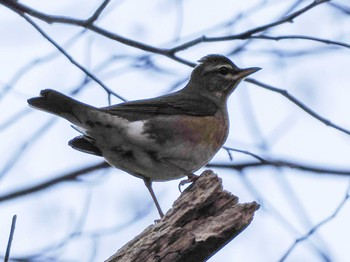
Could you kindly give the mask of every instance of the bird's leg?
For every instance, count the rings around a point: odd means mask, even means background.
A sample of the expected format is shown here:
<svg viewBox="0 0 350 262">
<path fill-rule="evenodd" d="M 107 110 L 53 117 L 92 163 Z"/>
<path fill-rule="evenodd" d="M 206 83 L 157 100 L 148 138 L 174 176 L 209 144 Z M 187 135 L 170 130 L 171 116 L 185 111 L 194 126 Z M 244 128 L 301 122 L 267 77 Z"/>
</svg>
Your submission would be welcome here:
<svg viewBox="0 0 350 262">
<path fill-rule="evenodd" d="M 178 186 L 179 191 L 182 192 L 180 187 L 188 183 L 191 183 L 198 179 L 198 176 L 188 171 L 181 167 L 176 164 L 175 164 L 170 161 L 163 158 L 158 158 L 157 160 L 162 162 L 170 166 L 171 167 L 176 169 L 181 173 L 187 176 L 189 178 L 181 181 L 180 182 Z"/>
<path fill-rule="evenodd" d="M 180 172 L 188 177 L 189 178 L 181 181 L 180 182 L 178 186 L 179 191 L 182 192 L 180 187 L 188 183 L 191 183 L 198 179 L 198 176 L 190 172 L 175 164 L 170 161 L 163 159 L 159 159 L 162 161 L 168 165 L 169 165 L 173 168 L 180 170 L 178 171 Z"/>
<path fill-rule="evenodd" d="M 143 180 L 147 188 L 150 193 L 153 200 L 157 208 L 159 214 L 162 219 L 164 217 L 164 213 L 162 211 L 158 201 L 152 188 L 152 182 L 150 178 L 146 177 L 144 177 Z"/>
<path fill-rule="evenodd" d="M 180 182 L 178 186 L 179 191 L 182 192 L 181 190 L 181 186 L 183 186 L 188 183 L 191 183 L 197 180 L 199 176 L 196 175 L 192 173 L 188 172 L 186 172 L 187 177 L 189 178 L 181 181 Z"/>
</svg>

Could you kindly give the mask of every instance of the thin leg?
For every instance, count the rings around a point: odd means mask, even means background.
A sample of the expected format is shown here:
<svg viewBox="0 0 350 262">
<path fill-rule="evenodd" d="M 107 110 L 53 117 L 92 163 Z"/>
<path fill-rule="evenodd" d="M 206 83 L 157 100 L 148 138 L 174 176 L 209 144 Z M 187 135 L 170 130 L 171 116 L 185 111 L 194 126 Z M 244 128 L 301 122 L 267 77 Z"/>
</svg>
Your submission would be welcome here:
<svg viewBox="0 0 350 262">
<path fill-rule="evenodd" d="M 174 168 L 178 169 L 179 171 L 180 172 L 188 177 L 189 178 L 181 181 L 180 182 L 178 186 L 179 191 L 182 192 L 180 187 L 188 183 L 191 183 L 197 180 L 198 178 L 198 176 L 190 172 L 175 164 L 169 161 L 164 159 L 159 159 L 161 160 L 165 163 L 169 165 Z"/>
<path fill-rule="evenodd" d="M 152 188 L 152 181 L 148 178 L 144 177 L 143 179 L 146 186 L 151 195 L 154 202 L 156 206 L 158 211 L 161 218 L 163 218 L 164 214 L 162 211 L 158 201 L 156 197 Z"/>
</svg>

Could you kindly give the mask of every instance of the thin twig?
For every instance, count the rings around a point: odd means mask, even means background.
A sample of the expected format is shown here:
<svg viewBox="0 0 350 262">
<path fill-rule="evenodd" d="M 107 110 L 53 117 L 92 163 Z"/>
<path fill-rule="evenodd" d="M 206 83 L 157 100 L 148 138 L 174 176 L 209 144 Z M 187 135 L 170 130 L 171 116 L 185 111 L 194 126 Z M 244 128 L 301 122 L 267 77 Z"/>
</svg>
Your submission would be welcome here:
<svg viewBox="0 0 350 262">
<path fill-rule="evenodd" d="M 219 164 L 211 163 L 206 165 L 206 167 L 225 168 L 233 169 L 240 171 L 249 168 L 253 168 L 265 166 L 278 167 L 291 168 L 304 171 L 322 174 L 332 174 L 346 176 L 350 176 L 350 170 L 344 170 L 322 167 L 316 166 L 284 160 L 278 160 L 264 159 L 264 162 L 260 162 L 252 161 L 242 162 L 235 164 Z M 10 200 L 43 190 L 61 183 L 71 181 L 76 181 L 79 176 L 91 173 L 91 172 L 111 167 L 105 162 L 101 162 L 88 167 L 87 167 L 62 175 L 57 176 L 56 178 L 50 179 L 44 182 L 39 183 L 36 185 L 14 191 L 6 194 L 0 195 L 0 202 L 2 202 Z"/>
<path fill-rule="evenodd" d="M 290 117 L 285 117 L 284 121 L 282 122 L 274 129 L 272 139 L 266 139 L 264 133 L 260 128 L 260 124 L 255 115 L 251 101 L 250 92 L 243 92 L 244 96 L 244 102 L 242 104 L 245 114 L 245 118 L 252 135 L 257 142 L 258 140 L 258 146 L 263 153 L 268 153 L 271 149 L 272 144 L 276 143 L 279 136 L 276 132 L 276 128 L 280 131 L 281 127 L 285 131 L 290 128 L 293 121 L 291 121 Z M 284 175 L 284 170 L 281 168 L 275 167 L 277 168 L 269 168 L 269 173 L 274 176 L 274 180 L 284 194 L 288 196 L 287 201 L 294 213 L 298 214 L 299 222 L 307 228 L 313 225 L 312 221 L 308 212 L 304 207 L 303 203 L 303 199 L 300 199 L 293 186 L 289 182 L 288 177 Z M 278 207 L 275 208 L 267 199 L 262 196 L 263 192 L 260 193 L 261 187 L 255 187 L 250 180 L 255 178 L 250 178 L 244 174 L 248 172 L 241 171 L 238 173 L 242 175 L 238 176 L 253 195 L 254 199 L 270 212 L 283 227 L 293 229 L 291 232 L 293 236 L 301 234 L 296 230 L 295 230 L 289 221 L 289 218 L 284 216 L 278 209 Z M 307 242 L 310 248 L 323 262 L 330 262 L 331 260 L 327 250 L 327 244 L 323 244 L 322 238 L 318 235 L 315 239 L 318 244 Z M 248 152 L 251 156 L 257 155 Z M 270 134 L 267 136 L 271 136 L 271 132 Z M 268 160 L 264 159 L 262 160 L 266 161 Z"/>
<path fill-rule="evenodd" d="M 250 78 L 246 78 L 245 81 L 256 85 L 264 88 L 271 91 L 276 92 L 280 94 L 285 97 L 296 105 L 310 115 L 326 125 L 338 130 L 348 135 L 350 135 L 350 131 L 333 123 L 329 120 L 320 115 L 296 98 L 293 95 L 289 94 L 287 90 L 280 89 L 263 83 L 254 79 Z"/>
<path fill-rule="evenodd" d="M 152 212 L 152 208 L 154 204 L 153 201 L 149 200 L 150 201 L 146 201 L 125 221 L 121 222 L 121 221 L 116 222 L 114 225 L 97 229 L 91 230 L 81 230 L 81 226 L 78 221 L 76 228 L 73 230 L 60 240 L 54 243 L 50 244 L 38 251 L 32 254 L 27 255 L 22 257 L 14 257 L 11 259 L 19 262 L 26 261 L 57 261 L 57 258 L 50 256 L 50 260 L 48 254 L 52 254 L 52 252 L 65 248 L 73 241 L 75 240 L 77 241 L 86 238 L 93 240 L 97 240 L 105 236 L 109 236 L 120 232 L 126 228 L 136 224 Z M 83 213 L 80 218 L 83 219 Z M 88 209 L 87 203 L 85 205 Z M 97 261 L 95 260 L 88 260 L 91 261 Z"/>
<path fill-rule="evenodd" d="M 225 41 L 250 39 L 254 34 L 262 32 L 266 30 L 277 26 L 286 23 L 291 23 L 297 17 L 303 14 L 309 10 L 323 3 L 330 1 L 331 0 L 315 0 L 310 4 L 291 14 L 286 16 L 285 17 L 274 22 L 270 23 L 248 30 L 244 32 L 233 35 L 227 36 L 212 37 L 208 37 L 204 35 L 196 39 L 187 42 L 170 49 L 170 51 L 174 53 L 180 51 L 184 50 L 204 42 L 218 42 Z"/>
<path fill-rule="evenodd" d="M 87 23 L 90 24 L 94 23 L 99 17 L 104 10 L 107 6 L 109 4 L 110 0 L 104 0 L 102 4 L 98 7 L 91 17 L 87 19 Z"/>
<path fill-rule="evenodd" d="M 230 163 L 228 164 L 224 163 L 222 164 L 214 163 L 210 163 L 205 166 L 210 167 L 232 169 L 240 171 L 249 168 L 263 167 L 264 166 L 277 167 L 290 168 L 314 173 L 323 174 L 331 174 L 343 176 L 350 176 L 350 169 L 338 169 L 323 167 L 307 164 L 284 160 L 276 160 L 278 159 L 270 160 L 272 159 L 266 160 L 266 158 L 264 162 L 248 161 L 238 163 L 234 164 Z"/>
<path fill-rule="evenodd" d="M 283 262 L 290 254 L 298 244 L 310 238 L 311 234 L 312 235 L 325 224 L 329 222 L 337 216 L 337 215 L 342 209 L 345 204 L 350 198 L 350 187 L 348 187 L 344 198 L 343 199 L 332 214 L 311 228 L 304 236 L 297 238 L 294 242 L 288 249 L 279 261 L 279 262 Z"/>
<path fill-rule="evenodd" d="M 86 20 L 73 18 L 62 16 L 49 15 L 42 12 L 38 11 L 23 4 L 15 1 L 9 0 L 0 0 L 0 3 L 14 11 L 22 16 L 26 14 L 39 19 L 50 24 L 55 23 L 60 23 L 78 26 L 83 27 L 106 37 L 110 39 L 115 40 L 126 45 L 134 47 L 142 50 L 165 55 L 169 54 L 166 49 L 162 49 L 123 37 L 119 35 L 112 32 L 106 30 L 93 24 L 89 23 L 89 19 Z"/>
<path fill-rule="evenodd" d="M 350 44 L 345 43 L 343 42 L 335 41 L 327 39 L 302 35 L 290 35 L 276 36 L 272 36 L 266 35 L 260 34 L 262 35 L 252 36 L 251 37 L 251 38 L 258 39 L 269 40 L 273 40 L 277 41 L 281 40 L 292 39 L 299 40 L 297 39 L 303 40 L 307 40 L 319 42 L 327 44 L 331 44 L 340 46 L 348 48 L 350 48 Z"/>
<path fill-rule="evenodd" d="M 16 221 L 17 219 L 17 215 L 14 215 L 12 219 L 11 227 L 10 231 L 9 238 L 4 259 L 4 262 L 8 262 L 10 257 L 10 252 L 12 243 L 15 230 Z"/>
<path fill-rule="evenodd" d="M 268 161 L 259 156 L 255 154 L 248 151 L 244 150 L 237 149 L 225 146 L 223 148 L 228 151 L 228 153 L 231 151 L 233 151 L 241 153 L 252 156 L 253 157 L 264 163 L 265 162 L 266 162 Z M 230 160 L 233 160 L 231 159 L 232 157 L 230 156 Z"/>
<path fill-rule="evenodd" d="M 48 15 L 33 9 L 27 6 L 12 0 L 0 0 L 0 3 L 21 15 L 27 14 L 37 18 L 48 23 L 60 23 L 74 25 L 83 27 L 106 37 L 124 44 L 130 46 L 146 51 L 166 56 L 176 61 L 194 67 L 192 66 L 196 65 L 184 59 L 175 56 L 175 53 L 179 52 L 204 42 L 216 42 L 236 40 L 249 39 L 253 35 L 285 23 L 291 23 L 294 19 L 320 4 L 330 1 L 331 0 L 315 0 L 311 3 L 303 8 L 274 22 L 263 25 L 234 35 L 217 37 L 212 37 L 202 36 L 196 39 L 191 40 L 187 42 L 169 49 L 159 48 L 127 38 L 121 36 L 112 32 L 108 31 L 89 22 L 90 18 L 85 20 L 61 16 Z"/>
<path fill-rule="evenodd" d="M 66 174 L 61 175 L 52 179 L 50 179 L 44 182 L 39 183 L 36 185 L 32 186 L 22 189 L 0 196 L 0 202 L 10 200 L 29 194 L 40 191 L 45 189 L 63 182 L 74 181 L 80 176 L 86 174 L 90 173 L 97 170 L 108 168 L 111 167 L 104 161 L 97 164 L 92 165 Z"/>
<path fill-rule="evenodd" d="M 38 138 L 40 138 L 43 133 L 57 120 L 53 119 L 52 119 L 48 121 L 43 125 L 33 134 L 29 137 L 22 143 L 18 147 L 13 153 L 8 156 L 8 160 L 6 164 L 0 169 L 0 180 L 4 178 L 8 173 L 15 165 L 19 159 L 23 156 L 25 152 L 29 147 L 29 145 L 34 143 Z"/>
<path fill-rule="evenodd" d="M 6 94 L 8 94 L 10 90 L 11 91 L 24 75 L 28 73 L 29 71 L 34 69 L 38 65 L 42 63 L 47 62 L 53 59 L 61 53 L 55 51 L 34 59 L 23 66 L 12 76 L 10 81 L 6 84 L 5 88 L 0 92 L 0 101 L 4 98 Z M 89 30 L 85 29 L 84 29 L 82 30 L 72 37 L 66 42 L 63 45 L 64 48 L 67 48 L 74 44 L 79 37 Z"/>
<path fill-rule="evenodd" d="M 40 34 L 58 49 L 69 61 L 81 70 L 88 76 L 91 78 L 103 88 L 107 93 L 112 94 L 116 97 L 123 101 L 126 101 L 126 99 L 122 97 L 110 89 L 99 79 L 87 69 L 79 63 L 70 55 L 57 43 L 44 32 L 35 22 L 26 15 L 22 14 L 20 15 L 31 24 Z"/>
</svg>

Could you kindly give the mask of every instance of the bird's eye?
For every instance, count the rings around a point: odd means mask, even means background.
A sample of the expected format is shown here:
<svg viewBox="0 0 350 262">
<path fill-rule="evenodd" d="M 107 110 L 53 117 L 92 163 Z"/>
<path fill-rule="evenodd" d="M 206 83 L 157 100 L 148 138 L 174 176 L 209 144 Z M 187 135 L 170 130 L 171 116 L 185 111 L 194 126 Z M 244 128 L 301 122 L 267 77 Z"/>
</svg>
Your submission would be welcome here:
<svg viewBox="0 0 350 262">
<path fill-rule="evenodd" d="M 219 67 L 218 73 L 221 75 L 227 75 L 229 73 L 229 69 L 226 67 L 221 67 L 220 69 Z"/>
</svg>

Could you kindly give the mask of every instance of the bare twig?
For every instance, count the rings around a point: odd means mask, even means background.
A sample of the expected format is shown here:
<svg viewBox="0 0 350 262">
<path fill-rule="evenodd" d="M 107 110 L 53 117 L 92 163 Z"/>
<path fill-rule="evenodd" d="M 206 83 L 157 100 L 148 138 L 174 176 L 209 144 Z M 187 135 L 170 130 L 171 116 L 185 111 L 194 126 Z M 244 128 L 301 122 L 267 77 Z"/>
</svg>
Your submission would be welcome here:
<svg viewBox="0 0 350 262">
<path fill-rule="evenodd" d="M 279 160 L 263 159 L 257 156 L 263 160 L 262 162 L 250 161 L 242 162 L 235 164 L 225 164 L 211 163 L 207 164 L 207 167 L 227 168 L 236 170 L 240 171 L 249 168 L 255 168 L 265 166 L 291 168 L 304 171 L 322 174 L 332 174 L 344 176 L 350 176 L 350 170 L 344 170 L 315 166 L 294 162 L 283 160 Z M 90 173 L 97 170 L 108 168 L 111 167 L 105 162 L 100 162 L 100 163 L 89 166 L 66 174 L 60 175 L 55 178 L 39 183 L 36 185 L 27 187 L 27 188 L 14 191 L 6 194 L 0 195 L 0 202 L 2 202 L 10 200 L 40 191 L 63 182 L 74 181 L 80 176 Z M 258 156 L 249 152 L 250 155 Z"/>
<path fill-rule="evenodd" d="M 238 40 L 250 39 L 254 34 L 262 32 L 266 30 L 277 26 L 286 23 L 291 23 L 297 17 L 301 15 L 320 4 L 330 1 L 331 0 L 315 0 L 310 4 L 301 9 L 274 22 L 270 23 L 248 30 L 244 32 L 233 35 L 227 36 L 212 37 L 202 36 L 196 39 L 189 41 L 171 49 L 169 49 L 173 52 L 181 51 L 204 42 L 212 42 Z"/>
<path fill-rule="evenodd" d="M 10 257 L 10 252 L 12 243 L 15 230 L 16 221 L 17 219 L 17 215 L 14 215 L 12 219 L 11 227 L 10 231 L 9 238 L 4 259 L 4 262 L 8 262 Z"/>
<path fill-rule="evenodd" d="M 309 172 L 321 174 L 331 174 L 343 176 L 350 176 L 350 168 L 341 170 L 342 169 L 334 169 L 330 168 L 298 163 L 296 162 L 281 160 L 266 160 L 266 158 L 264 162 L 248 161 L 235 164 L 225 164 L 211 163 L 207 164 L 207 167 L 224 168 L 232 169 L 240 171 L 249 168 L 253 168 L 265 166 L 290 168 Z"/>
<path fill-rule="evenodd" d="M 84 20 L 61 16 L 48 15 L 20 3 L 9 0 L 0 0 L 0 3 L 21 15 L 27 14 L 37 18 L 48 23 L 60 23 L 74 25 L 83 27 L 106 37 L 124 44 L 130 46 L 146 51 L 166 56 L 176 61 L 193 67 L 195 64 L 184 59 L 178 57 L 174 54 L 176 53 L 204 42 L 216 42 L 236 40 L 248 39 L 255 34 L 288 22 L 293 22 L 294 19 L 320 4 L 330 1 L 328 0 L 315 0 L 311 3 L 303 8 L 274 22 L 263 25 L 235 35 L 216 37 L 211 37 L 203 36 L 172 48 L 166 49 L 159 48 L 126 38 L 97 26 L 89 22 L 90 19 Z"/>
<path fill-rule="evenodd" d="M 24 261 L 57 261 L 57 258 L 50 256 L 50 257 L 46 254 L 58 253 L 57 251 L 60 249 L 66 248 L 72 241 L 82 239 L 90 239 L 95 242 L 95 241 L 99 241 L 100 238 L 104 236 L 110 236 L 116 234 L 120 232 L 126 228 L 138 223 L 142 219 L 151 213 L 153 205 L 154 205 L 153 201 L 146 201 L 141 205 L 139 209 L 135 210 L 129 219 L 125 221 L 121 222 L 116 222 L 115 225 L 103 228 L 90 231 L 83 230 L 81 221 L 86 217 L 89 206 L 89 202 L 86 201 L 85 206 L 78 222 L 77 221 L 76 226 L 73 230 L 60 240 L 54 243 L 52 243 L 41 249 L 40 251 L 20 257 L 12 257 L 12 260 L 21 262 Z M 93 248 L 96 248 L 95 244 L 93 244 Z M 96 251 L 97 250 L 92 250 L 92 253 Z M 96 261 L 94 260 L 88 260 L 91 261 Z"/>
<path fill-rule="evenodd" d="M 13 76 L 0 93 L 0 101 L 4 98 L 7 93 L 14 88 L 14 87 L 21 78 L 31 70 L 35 68 L 38 64 L 42 63 L 47 62 L 55 58 L 59 54 L 61 53 L 55 51 L 50 53 L 49 53 L 38 58 L 36 58 L 22 66 Z M 83 29 L 63 44 L 63 47 L 67 49 L 69 47 L 76 42 L 77 39 L 87 31 L 86 29 Z"/>
<path fill-rule="evenodd" d="M 43 125 L 32 135 L 17 148 L 15 152 L 10 155 L 9 159 L 5 165 L 0 169 L 0 180 L 8 173 L 24 153 L 31 143 L 32 143 L 36 140 L 54 123 L 55 119 L 52 119 L 48 121 Z"/>
<path fill-rule="evenodd" d="M 266 160 L 259 156 L 255 154 L 248 151 L 244 150 L 237 149 L 225 146 L 223 148 L 229 152 L 229 151 L 233 151 L 241 153 L 252 156 L 253 157 L 257 159 L 263 163 L 268 161 L 266 161 Z M 231 161 L 232 160 L 231 158 L 233 157 L 230 157 Z"/>
<path fill-rule="evenodd" d="M 158 54 L 162 54 L 170 57 L 176 60 L 178 59 L 180 60 L 182 59 L 177 58 L 167 50 L 159 48 L 136 41 L 121 36 L 112 32 L 106 30 L 89 22 L 89 19 L 85 20 L 72 18 L 63 16 L 48 15 L 42 12 L 38 11 L 23 4 L 14 1 L 8 0 L 0 0 L 0 3 L 9 8 L 17 13 L 22 16 L 25 14 L 35 17 L 50 24 L 53 23 L 60 23 L 78 26 L 83 27 L 108 38 L 119 42 L 124 44 L 130 46 L 146 51 Z M 186 64 L 185 60 L 181 61 Z"/>
<path fill-rule="evenodd" d="M 10 200 L 29 194 L 40 191 L 45 189 L 63 182 L 71 181 L 75 181 L 79 176 L 93 172 L 93 171 L 102 169 L 110 167 L 106 162 L 100 162 L 100 163 L 89 166 L 75 171 L 64 174 L 52 179 L 50 179 L 46 181 L 33 186 L 28 187 L 20 190 L 17 190 L 11 193 L 5 194 L 3 194 L 0 198 L 0 202 Z"/>
<path fill-rule="evenodd" d="M 336 217 L 339 212 L 341 211 L 345 204 L 350 198 L 350 186 L 349 186 L 346 193 L 344 198 L 343 199 L 332 214 L 326 218 L 321 221 L 309 230 L 304 236 L 297 238 L 294 242 L 288 249 L 279 261 L 282 262 L 286 259 L 298 244 L 306 240 L 325 224 L 329 222 Z"/>
<path fill-rule="evenodd" d="M 69 61 L 81 70 L 88 76 L 91 78 L 101 86 L 108 94 L 112 94 L 116 97 L 123 101 L 127 101 L 125 99 L 107 87 L 104 83 L 88 70 L 83 66 L 79 63 L 70 55 L 57 43 L 44 32 L 34 21 L 27 16 L 23 14 L 20 15 L 31 24 L 40 34 L 58 49 Z"/>
<path fill-rule="evenodd" d="M 330 52 L 334 50 L 335 46 L 326 46 L 322 45 L 324 46 L 313 46 L 309 48 L 296 49 L 296 48 L 291 50 L 287 49 L 262 49 L 258 51 L 260 52 L 277 56 L 280 58 L 298 57 L 303 56 L 313 56 L 313 57 L 318 54 L 322 54 L 326 52 Z"/>
<path fill-rule="evenodd" d="M 290 128 L 293 121 L 287 115 L 285 118 L 268 136 L 273 139 L 266 139 L 264 133 L 260 128 L 260 123 L 257 121 L 255 113 L 253 111 L 253 107 L 248 90 L 242 93 L 245 95 L 242 105 L 244 109 L 246 122 L 254 139 L 258 141 L 258 146 L 262 152 L 266 154 L 270 151 L 272 145 L 277 142 L 279 135 L 275 132 L 279 129 L 278 133 L 282 131 L 285 135 L 286 130 Z M 276 167 L 277 168 L 269 168 L 269 174 L 273 176 L 276 183 L 284 194 L 288 196 L 286 200 L 289 204 L 294 213 L 298 214 L 298 220 L 307 228 L 311 227 L 313 224 L 310 218 L 308 210 L 304 209 L 303 201 L 295 191 L 293 186 L 289 182 L 288 177 L 284 175 L 284 169 Z M 261 195 L 264 194 L 264 190 L 258 186 L 257 188 L 250 180 L 255 178 L 245 175 L 248 172 L 240 171 L 239 176 L 243 183 L 253 195 L 256 200 L 277 220 L 275 221 L 285 228 L 288 228 L 293 237 L 301 234 L 290 222 L 290 217 L 286 217 L 277 205 L 276 208 L 270 201 Z M 330 262 L 327 246 L 318 234 L 315 238 L 317 243 L 308 242 L 310 249 L 315 255 L 319 256 L 322 261 L 326 262 Z M 261 162 L 268 161 L 263 158 Z"/>
<path fill-rule="evenodd" d="M 99 17 L 104 10 L 107 6 L 109 4 L 110 0 L 104 0 L 102 3 L 96 10 L 91 17 L 87 19 L 87 23 L 90 24 L 94 23 Z"/>
<path fill-rule="evenodd" d="M 302 35 L 290 35 L 276 36 L 272 36 L 266 35 L 260 34 L 262 35 L 252 36 L 251 37 L 251 38 L 258 39 L 270 40 L 274 40 L 276 41 L 289 39 L 302 40 L 307 40 L 319 42 L 327 44 L 331 44 L 340 46 L 348 48 L 350 48 L 350 44 L 345 43 L 343 42 L 335 41 L 327 39 Z"/>
<path fill-rule="evenodd" d="M 256 85 L 264 88 L 271 91 L 276 92 L 280 94 L 285 97 L 296 105 L 310 115 L 326 125 L 336 129 L 348 135 L 350 135 L 350 131 L 333 123 L 329 120 L 323 117 L 314 111 L 299 100 L 292 95 L 288 93 L 288 91 L 274 87 L 270 85 L 265 84 L 261 82 L 251 78 L 246 78 L 245 81 Z"/>
</svg>

